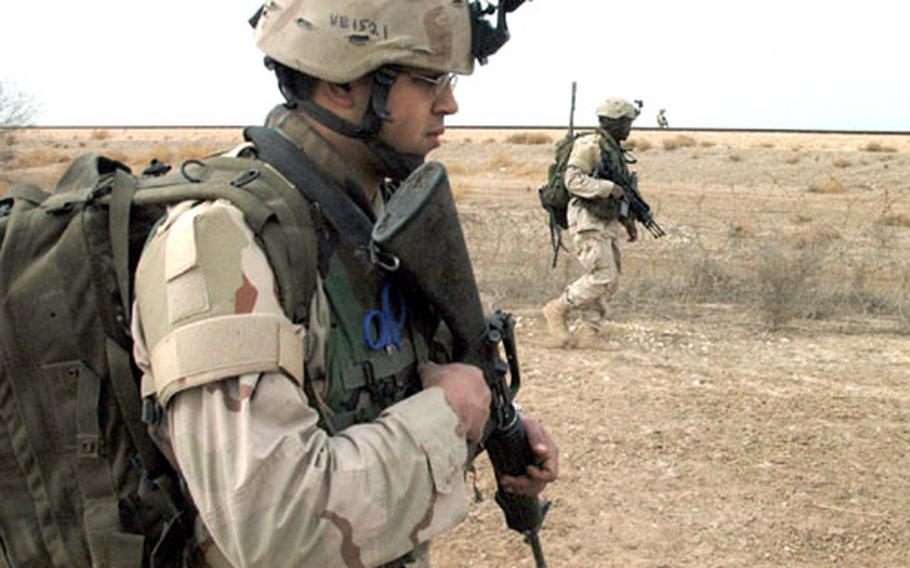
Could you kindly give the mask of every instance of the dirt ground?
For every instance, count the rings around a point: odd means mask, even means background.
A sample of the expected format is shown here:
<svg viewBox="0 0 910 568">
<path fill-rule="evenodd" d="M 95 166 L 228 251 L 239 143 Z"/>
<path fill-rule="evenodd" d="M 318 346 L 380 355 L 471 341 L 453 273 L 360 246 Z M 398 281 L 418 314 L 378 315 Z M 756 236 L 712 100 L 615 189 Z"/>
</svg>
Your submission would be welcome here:
<svg viewBox="0 0 910 568">
<path fill-rule="evenodd" d="M 538 307 L 578 272 L 568 255 L 551 271 L 548 238 L 535 190 L 543 181 L 553 144 L 508 143 L 510 132 L 451 129 L 444 145 L 431 156 L 448 166 L 487 307 L 507 309 L 515 313 L 523 386 L 519 399 L 525 409 L 545 423 L 560 445 L 560 479 L 543 495 L 553 502 L 540 537 L 550 567 L 910 567 L 910 337 L 897 312 L 868 310 L 811 318 L 796 317 L 770 329 L 757 306 L 734 293 L 700 302 L 680 289 L 677 298 L 657 286 L 678 276 L 694 249 L 742 275 L 762 261 L 762 245 L 830 239 L 844 252 L 826 262 L 855 268 L 877 262 L 896 269 L 875 271 L 871 287 L 893 278 L 888 290 L 898 290 L 910 247 L 910 136 L 634 131 L 641 188 L 669 236 L 623 246 L 623 295 L 613 313 L 612 336 L 619 349 L 551 349 L 544 346 L 545 329 Z M 86 150 L 124 151 L 128 158 L 181 145 L 196 148 L 226 148 L 237 131 L 20 131 L 6 147 L 0 180 L 24 179 L 48 184 L 66 159 Z M 494 482 L 487 461 L 481 457 L 475 481 L 483 500 L 472 506 L 469 520 L 433 545 L 434 564 L 441 567 L 531 567 L 534 562 L 520 535 L 508 531 L 492 497 Z M 52 147 L 60 160 L 25 167 L 26 155 Z M 541 132 L 555 142 L 563 132 Z"/>
</svg>

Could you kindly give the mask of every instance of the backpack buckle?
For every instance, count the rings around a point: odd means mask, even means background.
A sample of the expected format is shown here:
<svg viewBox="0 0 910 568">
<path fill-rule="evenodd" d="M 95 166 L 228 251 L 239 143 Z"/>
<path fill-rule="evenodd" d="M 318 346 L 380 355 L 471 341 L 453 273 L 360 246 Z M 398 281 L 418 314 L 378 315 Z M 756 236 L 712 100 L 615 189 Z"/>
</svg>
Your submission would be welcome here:
<svg viewBox="0 0 910 568">
<path fill-rule="evenodd" d="M 77 458 L 81 459 L 98 458 L 100 455 L 100 436 L 92 434 L 77 434 L 77 446 L 76 450 Z"/>
<path fill-rule="evenodd" d="M 89 192 L 86 199 L 88 205 L 96 200 L 108 194 L 113 190 L 114 180 L 114 175 L 106 175 L 97 181 L 96 183 Z"/>
<path fill-rule="evenodd" d="M 261 176 L 260 170 L 256 169 L 251 169 L 246 171 L 240 176 L 236 179 L 230 182 L 232 186 L 237 188 L 241 188 L 248 184 L 257 179 Z"/>
</svg>

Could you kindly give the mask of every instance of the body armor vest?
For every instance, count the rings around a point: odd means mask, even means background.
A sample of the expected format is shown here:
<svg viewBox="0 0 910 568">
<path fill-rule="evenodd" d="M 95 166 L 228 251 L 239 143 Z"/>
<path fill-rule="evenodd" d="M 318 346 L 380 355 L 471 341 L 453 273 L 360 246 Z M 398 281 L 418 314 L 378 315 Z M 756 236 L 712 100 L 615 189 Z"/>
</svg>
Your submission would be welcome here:
<svg viewBox="0 0 910 568">
<path fill-rule="evenodd" d="M 418 363 L 429 360 L 432 334 L 436 325 L 435 319 L 412 300 L 414 296 L 403 283 L 376 270 L 368 270 L 349 248 L 338 247 L 330 256 L 324 268 L 323 286 L 329 309 L 330 325 L 326 335 L 324 376 L 312 378 L 315 391 L 327 408 L 322 408 L 320 426 L 330 431 L 339 431 L 353 424 L 371 421 L 385 408 L 420 390 L 421 384 L 416 371 Z"/>
</svg>

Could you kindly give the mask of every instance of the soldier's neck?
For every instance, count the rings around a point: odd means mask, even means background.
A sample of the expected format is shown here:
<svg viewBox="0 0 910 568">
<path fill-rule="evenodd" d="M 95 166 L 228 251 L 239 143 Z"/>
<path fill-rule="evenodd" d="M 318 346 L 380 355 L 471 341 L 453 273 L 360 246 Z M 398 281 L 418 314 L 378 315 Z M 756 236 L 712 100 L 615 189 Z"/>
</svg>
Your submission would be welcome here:
<svg viewBox="0 0 910 568">
<path fill-rule="evenodd" d="M 376 159 L 371 150 L 362 141 L 343 136 L 324 126 L 311 118 L 304 115 L 304 119 L 308 124 L 312 128 L 323 137 L 349 168 L 348 176 L 364 189 L 368 202 L 373 201 L 384 179 L 380 172 Z"/>
</svg>

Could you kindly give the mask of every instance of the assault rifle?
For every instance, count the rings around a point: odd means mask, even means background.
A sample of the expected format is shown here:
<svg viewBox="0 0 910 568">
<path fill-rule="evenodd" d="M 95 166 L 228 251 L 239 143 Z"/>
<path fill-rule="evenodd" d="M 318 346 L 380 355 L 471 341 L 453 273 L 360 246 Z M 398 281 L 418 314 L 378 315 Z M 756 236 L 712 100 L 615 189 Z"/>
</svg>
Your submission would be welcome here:
<svg viewBox="0 0 910 568">
<path fill-rule="evenodd" d="M 454 337 L 454 360 L 479 366 L 492 393 L 491 414 L 481 446 L 488 452 L 497 481 L 496 501 L 504 513 L 508 527 L 524 535 L 531 547 L 538 568 L 546 567 L 538 535 L 549 503 L 530 496 L 506 493 L 499 482 L 502 475 L 520 476 L 525 474 L 527 466 L 536 463 L 526 433 L 513 400 L 520 388 L 520 373 L 514 339 L 514 320 L 510 314 L 498 311 L 489 318 L 485 317 L 475 278 L 445 170 L 438 162 L 427 162 L 404 181 L 387 204 L 372 233 L 372 261 L 387 270 L 399 272 L 440 315 Z M 506 360 L 499 355 L 502 347 Z"/>
<path fill-rule="evenodd" d="M 637 172 L 631 174 L 625 179 L 617 179 L 617 175 L 611 175 L 609 163 L 603 157 L 595 168 L 594 177 L 611 180 L 623 189 L 623 195 L 620 199 L 620 209 L 619 214 L 620 218 L 632 218 L 639 221 L 655 238 L 659 238 L 667 234 L 652 217 L 650 207 L 641 195 L 638 189 Z"/>
</svg>

